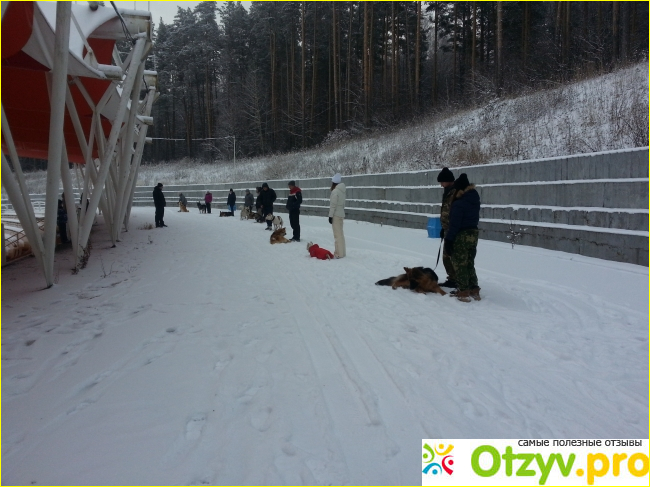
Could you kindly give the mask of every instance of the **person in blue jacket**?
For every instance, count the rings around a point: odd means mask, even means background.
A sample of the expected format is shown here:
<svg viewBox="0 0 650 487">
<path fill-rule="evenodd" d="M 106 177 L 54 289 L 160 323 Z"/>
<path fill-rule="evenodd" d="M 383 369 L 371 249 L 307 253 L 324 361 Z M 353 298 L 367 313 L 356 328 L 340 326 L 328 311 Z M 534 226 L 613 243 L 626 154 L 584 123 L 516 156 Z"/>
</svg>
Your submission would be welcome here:
<svg viewBox="0 0 650 487">
<path fill-rule="evenodd" d="M 480 208 L 480 197 L 474 185 L 469 183 L 468 176 L 464 172 L 456 180 L 453 187 L 455 191 L 451 205 L 449 220 L 449 228 L 444 237 L 444 243 L 445 253 L 450 256 L 456 273 L 456 281 L 458 288 L 456 296 L 459 301 L 468 302 L 473 298 L 477 301 L 481 299 L 474 262 L 476 257 L 479 232 L 478 228 Z"/>
</svg>

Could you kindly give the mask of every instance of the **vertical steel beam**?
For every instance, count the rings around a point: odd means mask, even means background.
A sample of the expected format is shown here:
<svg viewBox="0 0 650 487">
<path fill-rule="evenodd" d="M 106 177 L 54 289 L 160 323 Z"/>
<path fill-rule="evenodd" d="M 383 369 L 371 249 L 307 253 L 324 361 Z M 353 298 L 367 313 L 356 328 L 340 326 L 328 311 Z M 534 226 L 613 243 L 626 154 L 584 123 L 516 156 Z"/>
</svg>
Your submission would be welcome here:
<svg viewBox="0 0 650 487">
<path fill-rule="evenodd" d="M 127 184 L 128 192 L 128 201 L 125 206 L 126 210 L 124 216 L 124 227 L 128 232 L 128 227 L 135 189 L 137 182 L 137 177 L 146 140 L 148 125 L 142 124 L 140 127 L 139 135 L 136 147 L 136 152 L 133 158 L 133 163 Z M 145 101 L 145 105 L 144 116 L 150 116 L 153 103 L 155 99 L 155 87 L 150 85 L 147 97 Z"/>
<path fill-rule="evenodd" d="M 46 192 L 44 244 L 44 271 L 47 287 L 51 287 L 54 283 L 54 254 L 56 242 L 56 227 L 58 192 L 63 144 L 63 133 L 69 50 L 70 22 L 71 18 L 71 2 L 57 2 L 53 66 L 51 75 L 52 87 L 50 102 L 51 106 L 48 151 L 48 162 Z"/>
<path fill-rule="evenodd" d="M 105 148 L 95 187 L 90 201 L 89 210 L 84 219 L 80 241 L 85 241 L 88 239 L 92 222 L 88 220 L 94 213 L 98 206 L 101 194 L 101 192 L 97 190 L 105 185 L 116 146 L 121 126 L 125 116 L 127 105 L 136 77 L 138 71 L 137 67 L 141 60 L 146 40 L 144 37 L 139 37 L 137 40 L 133 49 L 133 56 L 132 61 L 125 79 L 123 85 L 122 97 L 119 104 L 114 123 Z"/>
</svg>

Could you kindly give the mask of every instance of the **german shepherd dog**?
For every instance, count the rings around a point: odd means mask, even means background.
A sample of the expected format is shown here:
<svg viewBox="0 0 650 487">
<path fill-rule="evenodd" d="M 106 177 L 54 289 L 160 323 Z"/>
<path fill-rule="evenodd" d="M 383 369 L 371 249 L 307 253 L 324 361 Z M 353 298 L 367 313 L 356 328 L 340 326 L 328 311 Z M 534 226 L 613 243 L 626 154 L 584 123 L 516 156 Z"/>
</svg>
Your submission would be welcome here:
<svg viewBox="0 0 650 487">
<path fill-rule="evenodd" d="M 206 205 L 202 203 L 197 201 L 197 206 L 201 214 L 202 213 L 207 213 L 207 207 Z"/>
<path fill-rule="evenodd" d="M 277 230 L 283 227 L 283 221 L 281 217 L 279 216 L 275 216 L 272 214 L 268 214 L 266 217 L 266 221 L 271 221 L 273 225 L 274 230 Z"/>
<path fill-rule="evenodd" d="M 220 217 L 227 217 L 234 216 L 234 212 L 226 211 L 220 211 Z"/>
<path fill-rule="evenodd" d="M 278 228 L 280 229 L 274 231 L 271 235 L 270 238 L 270 244 L 285 243 L 290 243 L 290 240 L 286 239 L 285 234 L 286 236 L 286 229 L 284 228 Z"/>
<path fill-rule="evenodd" d="M 421 293 L 435 292 L 444 295 L 448 294 L 438 285 L 438 277 L 432 269 L 421 267 L 410 268 L 404 267 L 405 273 L 398 276 L 388 278 L 376 282 L 376 285 L 390 286 L 394 289 L 401 288 L 409 289 L 414 292 Z"/>
<path fill-rule="evenodd" d="M 179 212 L 188 212 L 188 211 L 185 205 L 181 202 L 179 202 Z"/>
</svg>

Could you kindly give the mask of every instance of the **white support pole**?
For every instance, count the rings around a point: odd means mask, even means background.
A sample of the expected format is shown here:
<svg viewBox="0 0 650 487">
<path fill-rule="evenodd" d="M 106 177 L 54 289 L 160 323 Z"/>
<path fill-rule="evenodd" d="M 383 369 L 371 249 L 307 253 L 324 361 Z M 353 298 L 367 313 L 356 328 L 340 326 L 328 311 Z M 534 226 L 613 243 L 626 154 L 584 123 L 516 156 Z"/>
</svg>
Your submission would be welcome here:
<svg viewBox="0 0 650 487">
<path fill-rule="evenodd" d="M 67 148 L 64 142 L 62 151 L 61 170 L 61 178 L 63 185 L 64 198 L 68 220 L 68 224 L 74 255 L 76 254 L 78 243 L 78 223 L 74 198 L 72 182 L 72 177 L 70 173 L 69 162 L 67 152 Z"/>
<path fill-rule="evenodd" d="M 125 228 L 128 232 L 128 224 L 133 201 L 133 197 L 137 181 L 137 177 L 145 144 L 148 125 L 144 124 L 140 126 L 140 130 L 131 170 L 127 184 L 128 192 L 128 201 L 125 206 L 125 211 L 123 219 Z M 144 115 L 148 117 L 150 115 L 155 96 L 155 86 L 150 86 L 145 102 L 145 108 Z"/>
<path fill-rule="evenodd" d="M 60 177 L 61 159 L 63 144 L 63 133 L 69 50 L 69 43 L 71 12 L 71 2 L 57 2 L 56 9 L 56 24 L 52 78 L 52 87 L 50 101 L 51 106 L 48 151 L 48 164 L 46 190 L 44 248 L 44 271 L 47 287 L 51 287 L 54 283 L 54 255 L 56 240 L 58 185 Z"/>
<path fill-rule="evenodd" d="M 122 122 L 125 116 L 128 100 L 138 71 L 137 66 L 140 62 L 146 41 L 145 37 L 139 37 L 133 49 L 133 58 L 123 85 L 122 97 L 119 104 L 114 123 L 105 148 L 95 187 L 90 202 L 89 210 L 93 215 L 99 203 L 101 192 L 97 190 L 105 185 L 108 175 Z M 88 239 L 92 222 L 88 220 L 91 215 L 86 213 L 83 228 L 79 241 L 85 241 Z"/>
<path fill-rule="evenodd" d="M 140 92 L 144 70 L 144 62 L 140 62 L 137 69 L 137 74 L 131 94 L 130 110 L 124 135 L 122 139 L 123 143 L 121 156 L 118 187 L 116 189 L 115 209 L 113 215 L 115 219 L 113 222 L 113 232 L 112 236 L 114 245 L 119 238 L 122 228 L 122 223 L 127 202 L 129 186 L 128 181 L 129 173 L 132 168 L 133 145 L 136 117 L 138 114 Z"/>
</svg>

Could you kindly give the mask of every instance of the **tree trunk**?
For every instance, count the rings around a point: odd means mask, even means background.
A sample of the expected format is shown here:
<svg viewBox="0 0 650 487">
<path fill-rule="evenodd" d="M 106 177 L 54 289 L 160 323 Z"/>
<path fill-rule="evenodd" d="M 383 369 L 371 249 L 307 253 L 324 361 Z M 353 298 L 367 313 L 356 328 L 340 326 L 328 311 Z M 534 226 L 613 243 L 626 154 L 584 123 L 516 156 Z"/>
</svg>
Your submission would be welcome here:
<svg viewBox="0 0 650 487">
<path fill-rule="evenodd" d="M 369 32 L 370 28 L 369 23 L 369 3 L 367 0 L 364 4 L 364 26 L 363 49 L 362 61 L 363 67 L 363 86 L 364 100 L 363 98 L 364 106 L 364 126 L 368 127 L 369 121 L 369 95 L 370 91 L 369 84 Z"/>
<path fill-rule="evenodd" d="M 434 54 L 432 82 L 432 92 L 433 106 L 436 106 L 437 102 L 437 94 L 438 90 L 437 83 L 437 69 L 438 61 L 437 63 L 438 53 L 438 31 L 439 23 L 438 6 L 438 2 L 436 2 L 434 8 L 434 13 L 435 17 L 434 22 Z"/>
<path fill-rule="evenodd" d="M 453 27 L 453 60 L 452 83 L 452 97 L 456 98 L 455 97 L 456 92 L 457 64 L 457 26 L 458 14 L 457 16 L 458 3 L 454 1 L 453 18 L 454 16 Z"/>
<path fill-rule="evenodd" d="M 503 75 L 502 56 L 503 36 L 502 13 L 502 2 L 498 1 L 497 4 L 497 59 L 496 66 L 497 94 L 499 97 L 502 95 L 503 85 L 503 80 L 502 73 Z"/>
<path fill-rule="evenodd" d="M 419 111 L 420 105 L 420 40 L 421 18 L 421 2 L 417 1 L 416 4 L 416 27 L 415 56 L 415 97 L 416 111 L 420 112 Z"/>
<path fill-rule="evenodd" d="M 472 83 L 472 90 L 475 94 L 475 86 L 476 78 L 475 80 L 476 60 L 476 48 L 477 18 L 476 20 L 477 12 L 477 7 L 476 2 L 473 2 L 472 25 L 472 44 L 471 61 Z"/>
<path fill-rule="evenodd" d="M 332 1 L 332 51 L 333 81 L 334 115 L 334 128 L 337 129 L 340 127 L 339 97 L 338 80 L 339 82 L 338 71 L 338 59 L 337 26 L 336 3 Z"/>
<path fill-rule="evenodd" d="M 615 65 L 619 59 L 619 30 L 618 26 L 619 22 L 619 1 L 612 1 L 612 48 L 613 54 L 612 61 Z"/>
<path fill-rule="evenodd" d="M 305 25 L 306 8 L 304 0 L 303 1 L 301 11 L 301 142 L 302 148 L 305 148 L 305 97 L 306 79 L 305 75 L 306 65 L 306 59 L 305 54 L 306 48 Z"/>
</svg>

